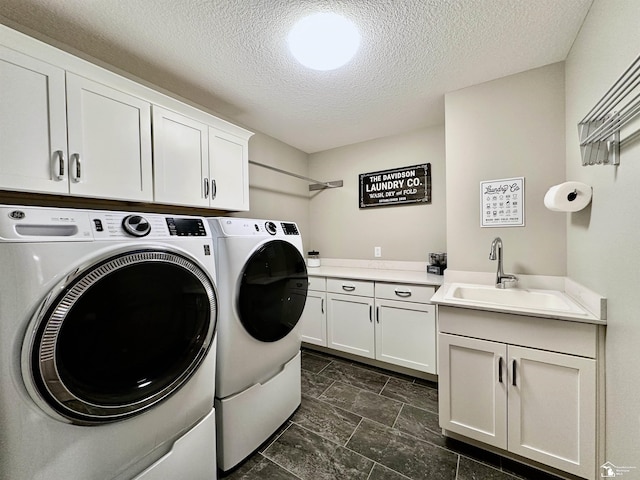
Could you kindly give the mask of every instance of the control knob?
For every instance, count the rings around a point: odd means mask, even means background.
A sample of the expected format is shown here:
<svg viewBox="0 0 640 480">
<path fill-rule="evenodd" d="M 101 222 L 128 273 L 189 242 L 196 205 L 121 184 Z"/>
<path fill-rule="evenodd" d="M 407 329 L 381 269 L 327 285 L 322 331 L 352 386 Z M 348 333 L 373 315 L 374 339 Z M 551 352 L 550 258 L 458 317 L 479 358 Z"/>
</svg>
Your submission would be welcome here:
<svg viewBox="0 0 640 480">
<path fill-rule="evenodd" d="M 265 227 L 268 233 L 272 235 L 275 235 L 277 232 L 277 228 L 275 223 L 270 221 L 265 223 Z"/>
<path fill-rule="evenodd" d="M 125 232 L 135 237 L 143 237 L 149 234 L 151 230 L 151 227 L 148 221 L 143 217 L 139 215 L 129 215 L 124 218 L 122 222 L 122 226 Z"/>
</svg>

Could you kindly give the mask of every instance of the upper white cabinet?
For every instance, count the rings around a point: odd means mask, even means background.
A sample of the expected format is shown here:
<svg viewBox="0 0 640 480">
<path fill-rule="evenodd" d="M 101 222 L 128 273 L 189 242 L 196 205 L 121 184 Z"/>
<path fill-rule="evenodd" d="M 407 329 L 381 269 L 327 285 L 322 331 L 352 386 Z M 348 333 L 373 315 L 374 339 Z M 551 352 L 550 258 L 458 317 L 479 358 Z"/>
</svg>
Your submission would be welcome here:
<svg viewBox="0 0 640 480">
<path fill-rule="evenodd" d="M 120 200 L 163 203 L 228 210 L 249 210 L 248 163 L 248 140 L 252 133 L 166 95 L 1 25 L 0 53 L 0 189 L 33 192 L 64 194 Z"/>
<path fill-rule="evenodd" d="M 211 188 L 210 199 L 210 207 L 229 210 L 249 210 L 248 153 L 248 142 L 239 137 L 214 128 L 209 127 L 209 171 Z"/>
<path fill-rule="evenodd" d="M 208 126 L 200 122 L 154 105 L 153 114 L 154 177 L 155 199 L 159 202 L 174 204 L 208 207 L 210 202 L 209 193 Z"/>
<path fill-rule="evenodd" d="M 115 199 L 152 201 L 150 107 L 149 103 L 12 50 L 0 46 L 0 70 L 2 90 L 0 94 L 0 186 L 5 189 L 51 193 L 69 194 Z"/>
<path fill-rule="evenodd" d="M 154 105 L 153 110 L 154 184 L 156 201 L 166 203 L 190 206 L 209 207 L 225 210 L 249 210 L 248 185 L 248 141 L 219 130 L 197 120 Z"/>
<path fill-rule="evenodd" d="M 150 104 L 138 98 L 68 72 L 67 77 L 67 99 L 70 193 L 83 196 L 140 201 L 153 201 Z"/>
<path fill-rule="evenodd" d="M 65 74 L 64 70 L 4 47 L 0 47 L 0 188 L 14 190 L 59 193 L 68 193 L 67 169 L 67 136 L 65 86 Z"/>
</svg>

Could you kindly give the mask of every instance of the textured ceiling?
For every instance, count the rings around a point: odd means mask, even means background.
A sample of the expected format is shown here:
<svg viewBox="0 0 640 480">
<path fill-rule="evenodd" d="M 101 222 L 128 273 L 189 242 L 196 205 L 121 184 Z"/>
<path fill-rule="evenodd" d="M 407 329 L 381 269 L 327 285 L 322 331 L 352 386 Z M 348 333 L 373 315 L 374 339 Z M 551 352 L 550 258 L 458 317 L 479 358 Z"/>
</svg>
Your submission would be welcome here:
<svg viewBox="0 0 640 480">
<path fill-rule="evenodd" d="M 593 0 L 208 0 L 0 0 L 0 15 L 14 22 L 88 54 L 215 111 L 225 117 L 310 153 L 445 122 L 443 93 L 565 59 Z M 349 18 L 359 26 L 363 42 L 355 59 L 339 70 L 324 72 L 308 70 L 296 63 L 285 46 L 288 30 L 300 17 L 319 11 L 333 11 Z"/>
</svg>

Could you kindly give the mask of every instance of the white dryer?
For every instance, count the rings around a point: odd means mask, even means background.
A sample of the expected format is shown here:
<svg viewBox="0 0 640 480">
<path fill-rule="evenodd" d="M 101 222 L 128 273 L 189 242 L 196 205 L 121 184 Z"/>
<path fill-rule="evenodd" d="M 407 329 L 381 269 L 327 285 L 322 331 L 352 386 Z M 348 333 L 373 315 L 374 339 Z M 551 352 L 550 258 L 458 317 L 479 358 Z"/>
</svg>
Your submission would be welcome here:
<svg viewBox="0 0 640 480">
<path fill-rule="evenodd" d="M 219 338 L 216 377 L 217 453 L 218 467 L 226 472 L 245 458 L 281 426 L 300 404 L 301 396 L 300 346 L 301 336 L 298 323 L 306 301 L 308 282 L 301 237 L 295 223 L 224 217 L 209 219 L 214 240 L 219 298 Z"/>
<path fill-rule="evenodd" d="M 204 218 L 0 205 L 0 436 L 0 478 L 15 480 L 85 480 L 124 479 L 155 480 L 170 478 L 215 479 L 215 413 L 213 409 L 217 314 L 215 267 L 208 224 Z"/>
</svg>

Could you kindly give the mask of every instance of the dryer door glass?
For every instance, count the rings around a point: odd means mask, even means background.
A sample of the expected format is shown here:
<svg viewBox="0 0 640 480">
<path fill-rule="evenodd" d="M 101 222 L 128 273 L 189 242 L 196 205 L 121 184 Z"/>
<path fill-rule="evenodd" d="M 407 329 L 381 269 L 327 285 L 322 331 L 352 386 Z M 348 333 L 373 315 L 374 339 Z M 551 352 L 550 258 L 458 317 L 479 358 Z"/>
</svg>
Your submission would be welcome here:
<svg viewBox="0 0 640 480">
<path fill-rule="evenodd" d="M 117 420 L 146 410 L 177 390 L 191 377 L 206 355 L 213 340 L 217 315 L 215 291 L 209 276 L 194 262 L 178 253 L 156 250 L 140 250 L 111 257 L 80 272 L 51 303 L 39 322 L 31 355 L 34 381 L 41 394 L 57 412 L 76 423 L 92 423 Z"/>
<path fill-rule="evenodd" d="M 240 320 L 247 332 L 260 341 L 271 342 L 284 338 L 296 325 L 299 320 L 306 301 L 308 285 L 308 277 L 304 259 L 300 253 L 291 243 L 280 240 L 274 240 L 261 246 L 247 261 L 242 273 L 237 306 Z"/>
</svg>

